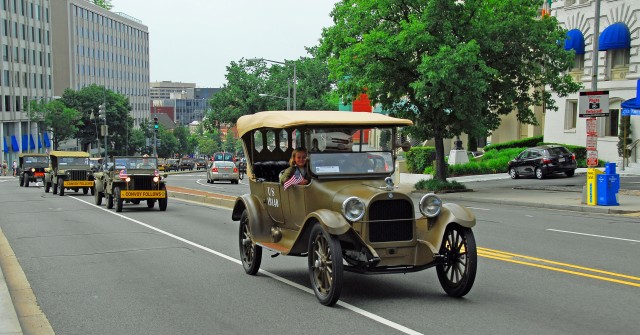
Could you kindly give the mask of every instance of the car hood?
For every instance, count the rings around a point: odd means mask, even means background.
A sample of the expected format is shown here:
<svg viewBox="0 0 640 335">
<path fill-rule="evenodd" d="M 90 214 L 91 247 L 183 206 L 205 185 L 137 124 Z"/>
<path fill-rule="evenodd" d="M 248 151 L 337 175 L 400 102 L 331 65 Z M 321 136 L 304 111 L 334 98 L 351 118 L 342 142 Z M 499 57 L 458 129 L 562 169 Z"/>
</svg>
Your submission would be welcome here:
<svg viewBox="0 0 640 335">
<path fill-rule="evenodd" d="M 392 190 L 388 190 L 386 183 L 382 180 L 373 180 L 369 179 L 357 180 L 350 179 L 348 182 L 344 181 L 327 181 L 319 182 L 318 187 L 327 194 L 333 194 L 333 203 L 340 206 L 348 197 L 357 197 L 364 201 L 367 204 L 377 196 L 381 194 L 387 194 L 391 193 L 393 198 L 399 198 L 410 199 L 407 195 L 401 192 L 398 192 L 396 188 Z"/>
</svg>

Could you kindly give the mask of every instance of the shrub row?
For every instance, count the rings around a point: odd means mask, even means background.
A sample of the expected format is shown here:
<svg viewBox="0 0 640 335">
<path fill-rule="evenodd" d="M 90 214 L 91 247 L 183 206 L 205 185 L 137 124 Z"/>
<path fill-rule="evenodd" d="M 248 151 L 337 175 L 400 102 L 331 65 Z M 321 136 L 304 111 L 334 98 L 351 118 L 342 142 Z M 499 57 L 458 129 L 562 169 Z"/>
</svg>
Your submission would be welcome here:
<svg viewBox="0 0 640 335">
<path fill-rule="evenodd" d="M 486 146 L 482 149 L 486 152 L 493 150 L 502 150 L 508 148 L 519 148 L 526 147 L 524 148 L 533 147 L 539 145 L 543 141 L 543 137 L 542 135 L 536 136 L 528 138 L 500 143 L 492 144 Z"/>
<path fill-rule="evenodd" d="M 409 152 L 405 152 L 405 158 L 408 169 L 410 173 L 422 173 L 428 167 L 432 165 L 435 160 L 435 147 L 412 147 Z"/>
</svg>

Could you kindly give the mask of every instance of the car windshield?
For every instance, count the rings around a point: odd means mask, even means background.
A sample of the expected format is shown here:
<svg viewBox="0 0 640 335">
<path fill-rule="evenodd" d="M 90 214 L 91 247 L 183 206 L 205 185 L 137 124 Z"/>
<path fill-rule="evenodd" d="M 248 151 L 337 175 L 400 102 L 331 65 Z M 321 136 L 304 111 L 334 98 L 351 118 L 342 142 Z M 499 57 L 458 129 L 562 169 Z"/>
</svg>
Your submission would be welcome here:
<svg viewBox="0 0 640 335">
<path fill-rule="evenodd" d="M 547 150 L 549 154 L 549 156 L 558 156 L 569 153 L 568 149 L 567 149 L 564 147 L 553 147 L 555 148 L 550 148 Z"/>
<path fill-rule="evenodd" d="M 222 161 L 218 161 L 220 162 L 216 162 L 213 164 L 217 167 L 235 167 L 235 164 L 232 162 Z"/>
<path fill-rule="evenodd" d="M 157 159 L 153 157 L 132 157 L 122 158 L 115 158 L 115 169 L 155 169 L 157 166 Z"/>
<path fill-rule="evenodd" d="M 366 129 L 352 128 L 315 128 L 307 130 L 310 142 L 309 157 L 311 172 L 316 175 L 369 174 L 391 173 L 394 169 L 390 141 L 392 132 L 391 128 L 370 128 Z"/>
<path fill-rule="evenodd" d="M 25 156 L 24 159 L 24 163 L 26 164 L 45 163 L 45 164 L 48 163 L 48 158 L 44 156 Z"/>
<path fill-rule="evenodd" d="M 59 157 L 58 160 L 58 165 L 63 166 L 89 166 L 89 158 L 81 157 Z"/>
</svg>

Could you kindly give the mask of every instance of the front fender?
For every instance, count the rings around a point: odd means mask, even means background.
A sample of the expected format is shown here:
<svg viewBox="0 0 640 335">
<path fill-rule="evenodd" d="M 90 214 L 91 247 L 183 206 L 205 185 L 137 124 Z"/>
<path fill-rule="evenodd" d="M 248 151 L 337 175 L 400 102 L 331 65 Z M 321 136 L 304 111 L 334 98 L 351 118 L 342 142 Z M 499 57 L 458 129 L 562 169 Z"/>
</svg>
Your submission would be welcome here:
<svg viewBox="0 0 640 335">
<path fill-rule="evenodd" d="M 264 213 L 266 212 L 263 208 L 258 198 L 249 194 L 244 194 L 236 199 L 232 212 L 231 220 L 238 221 L 241 219 L 242 212 L 246 209 L 249 220 L 249 228 L 255 242 L 271 242 L 271 230 L 272 224 L 270 218 Z"/>
<path fill-rule="evenodd" d="M 417 234 L 417 238 L 428 243 L 432 250 L 437 251 L 440 247 L 447 226 L 451 224 L 458 224 L 461 226 L 469 228 L 474 227 L 476 223 L 475 215 L 467 208 L 457 204 L 449 203 L 443 205 L 440 215 L 436 218 L 429 219 L 424 217 L 416 219 Z"/>
<path fill-rule="evenodd" d="M 346 233 L 352 227 L 349 223 L 341 214 L 331 210 L 326 209 L 322 209 L 311 213 L 305 218 L 305 222 L 310 222 L 310 219 L 313 218 L 317 220 L 322 226 L 326 231 L 333 235 L 341 235 Z"/>
</svg>

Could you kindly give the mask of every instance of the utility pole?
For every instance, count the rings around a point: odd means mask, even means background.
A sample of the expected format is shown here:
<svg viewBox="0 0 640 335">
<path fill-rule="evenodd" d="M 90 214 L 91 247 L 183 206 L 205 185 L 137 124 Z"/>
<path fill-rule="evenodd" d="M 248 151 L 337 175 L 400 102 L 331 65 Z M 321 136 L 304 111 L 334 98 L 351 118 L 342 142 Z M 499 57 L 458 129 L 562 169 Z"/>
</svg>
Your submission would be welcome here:
<svg viewBox="0 0 640 335">
<path fill-rule="evenodd" d="M 153 121 L 154 134 L 153 139 L 153 157 L 156 157 L 157 159 L 157 135 L 159 127 L 158 122 L 158 117 L 156 116 L 154 116 Z"/>
</svg>

